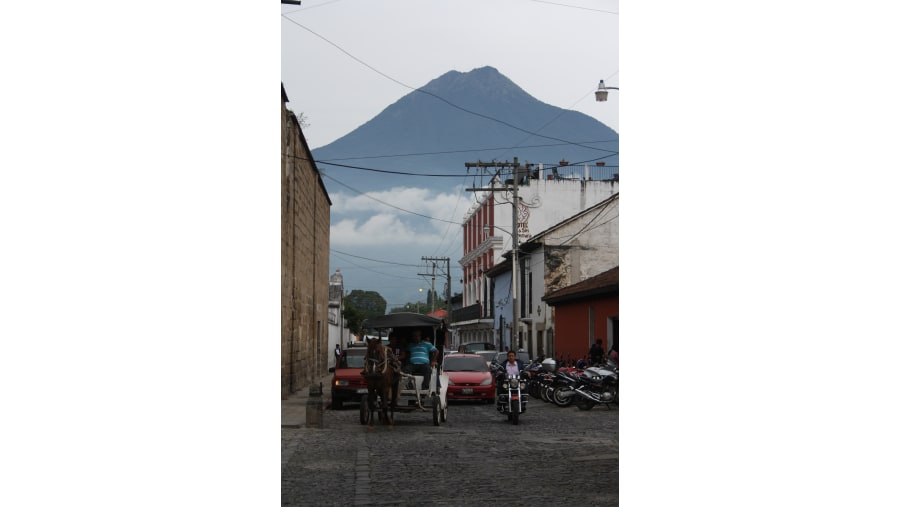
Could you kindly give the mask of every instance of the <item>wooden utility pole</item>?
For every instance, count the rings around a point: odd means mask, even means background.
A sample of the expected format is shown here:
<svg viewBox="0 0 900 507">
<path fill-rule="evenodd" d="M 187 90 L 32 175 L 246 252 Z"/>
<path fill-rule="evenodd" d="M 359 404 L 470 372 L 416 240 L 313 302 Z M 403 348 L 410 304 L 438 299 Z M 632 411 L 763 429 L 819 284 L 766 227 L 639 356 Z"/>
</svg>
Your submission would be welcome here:
<svg viewBox="0 0 900 507">
<path fill-rule="evenodd" d="M 434 282 L 435 276 L 436 262 L 441 262 L 446 263 L 446 271 L 447 287 L 445 293 L 445 298 L 447 307 L 448 317 L 447 316 L 448 324 L 451 320 L 451 310 L 450 306 L 451 288 L 450 261 L 450 257 L 422 257 L 422 261 L 432 263 L 432 273 L 419 273 L 420 276 L 432 276 L 432 292 L 434 293 Z M 434 295 L 432 293 L 432 299 L 434 302 Z M 435 310 L 432 307 L 432 312 Z"/>
<path fill-rule="evenodd" d="M 511 331 L 510 336 L 510 347 L 514 350 L 522 347 L 518 326 L 519 320 L 518 295 L 519 289 L 518 268 L 518 187 L 520 178 L 527 176 L 530 164 L 520 165 L 516 156 L 512 162 L 474 162 L 465 164 L 466 168 L 495 168 L 499 169 L 511 168 L 513 173 L 512 186 L 513 197 L 512 222 L 512 231 L 505 231 L 501 227 L 493 226 L 500 230 L 506 232 L 512 236 L 512 290 L 513 294 Z M 466 191 L 487 192 L 507 192 L 511 188 L 505 184 L 499 187 L 493 186 L 486 188 L 467 188 Z"/>
</svg>

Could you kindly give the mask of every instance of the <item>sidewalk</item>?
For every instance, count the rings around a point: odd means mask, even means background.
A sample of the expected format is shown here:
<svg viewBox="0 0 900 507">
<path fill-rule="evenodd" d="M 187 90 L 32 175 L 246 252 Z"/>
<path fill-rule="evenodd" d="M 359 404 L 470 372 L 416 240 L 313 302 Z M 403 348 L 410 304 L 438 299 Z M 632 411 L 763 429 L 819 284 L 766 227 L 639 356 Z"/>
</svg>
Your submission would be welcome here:
<svg viewBox="0 0 900 507">
<path fill-rule="evenodd" d="M 293 394 L 287 400 L 282 400 L 281 410 L 282 428 L 306 428 L 306 420 L 307 402 L 309 398 L 309 386 L 308 386 Z M 321 383 L 322 387 L 322 401 L 323 407 L 327 413 L 331 400 L 330 384 L 333 373 L 328 373 L 316 381 L 316 384 Z"/>
</svg>

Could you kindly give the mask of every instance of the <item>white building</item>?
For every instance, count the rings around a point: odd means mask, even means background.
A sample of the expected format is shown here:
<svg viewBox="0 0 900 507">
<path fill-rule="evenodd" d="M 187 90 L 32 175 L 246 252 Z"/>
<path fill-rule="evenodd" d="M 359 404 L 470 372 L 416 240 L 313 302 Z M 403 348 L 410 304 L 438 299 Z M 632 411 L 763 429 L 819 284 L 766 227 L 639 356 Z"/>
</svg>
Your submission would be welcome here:
<svg viewBox="0 0 900 507">
<path fill-rule="evenodd" d="M 451 326 L 460 343 L 488 341 L 504 347 L 509 341 L 509 332 L 507 327 L 512 319 L 510 302 L 514 299 L 509 274 L 504 280 L 502 268 L 495 272 L 493 291 L 484 273 L 503 263 L 503 254 L 512 250 L 512 209 L 513 193 L 511 181 L 502 183 L 495 179 L 492 183 L 493 188 L 504 190 L 481 193 L 465 217 L 463 228 L 463 258 L 459 261 L 463 269 L 463 307 L 454 312 Z M 540 168 L 529 174 L 529 180 L 518 186 L 518 242 L 522 253 L 535 231 L 546 231 L 618 194 L 618 178 L 599 179 L 591 172 L 595 169 L 585 165 L 581 167 L 556 167 L 551 173 Z M 531 266 L 544 266 L 545 259 L 523 255 L 519 263 L 519 282 L 517 291 L 520 308 L 526 305 L 532 312 L 546 314 L 546 307 L 542 307 L 540 301 L 545 285 L 543 271 L 537 272 Z M 525 320 L 535 318 L 519 311 L 520 323 L 519 336 L 524 344 L 528 343 L 532 353 L 538 352 L 539 342 L 547 340 L 546 320 L 541 324 L 546 329 L 538 329 L 538 323 Z M 579 260 L 582 265 L 576 270 L 596 274 L 591 262 Z M 617 264 L 618 242 L 616 221 L 616 235 L 615 246 Z M 510 295 L 507 302 L 501 295 L 504 290 Z M 496 304 L 505 301 L 499 314 Z M 578 274 L 570 283 L 582 280 Z M 540 287 L 539 292 L 531 292 L 536 285 Z"/>
<path fill-rule="evenodd" d="M 335 356 L 333 352 L 339 343 L 343 349 L 350 340 L 350 330 L 346 328 L 343 317 L 343 279 L 339 269 L 329 278 L 328 328 L 328 367 L 335 366 Z"/>
</svg>

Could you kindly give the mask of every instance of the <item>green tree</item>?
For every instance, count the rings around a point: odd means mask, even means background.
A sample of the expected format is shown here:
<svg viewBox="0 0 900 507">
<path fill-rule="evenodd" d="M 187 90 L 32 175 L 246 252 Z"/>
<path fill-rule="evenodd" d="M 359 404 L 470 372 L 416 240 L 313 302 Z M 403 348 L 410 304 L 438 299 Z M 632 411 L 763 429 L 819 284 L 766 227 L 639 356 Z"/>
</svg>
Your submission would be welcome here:
<svg viewBox="0 0 900 507">
<path fill-rule="evenodd" d="M 360 315 L 359 325 L 356 330 L 348 325 L 348 328 L 355 334 L 359 335 L 361 330 L 362 321 L 368 318 L 385 315 L 387 304 L 386 300 L 378 293 L 374 291 L 353 290 L 344 299 L 345 308 L 352 306 Z M 347 318 L 345 312 L 345 320 Z"/>
<path fill-rule="evenodd" d="M 343 315 L 345 324 L 352 334 L 359 336 L 362 330 L 362 323 L 365 319 L 365 317 L 361 311 L 345 298 L 344 303 Z"/>
</svg>

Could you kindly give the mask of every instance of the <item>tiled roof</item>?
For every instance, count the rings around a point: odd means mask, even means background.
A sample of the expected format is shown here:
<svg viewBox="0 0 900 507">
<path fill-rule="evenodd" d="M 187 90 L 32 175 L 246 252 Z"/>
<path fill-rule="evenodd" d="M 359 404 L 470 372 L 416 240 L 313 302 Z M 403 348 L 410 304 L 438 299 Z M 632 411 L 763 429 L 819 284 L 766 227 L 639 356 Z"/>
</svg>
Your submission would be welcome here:
<svg viewBox="0 0 900 507">
<path fill-rule="evenodd" d="M 551 305 L 570 300 L 579 299 L 601 294 L 618 293 L 619 273 L 619 266 L 616 267 L 595 276 L 545 295 L 542 299 Z"/>
</svg>

